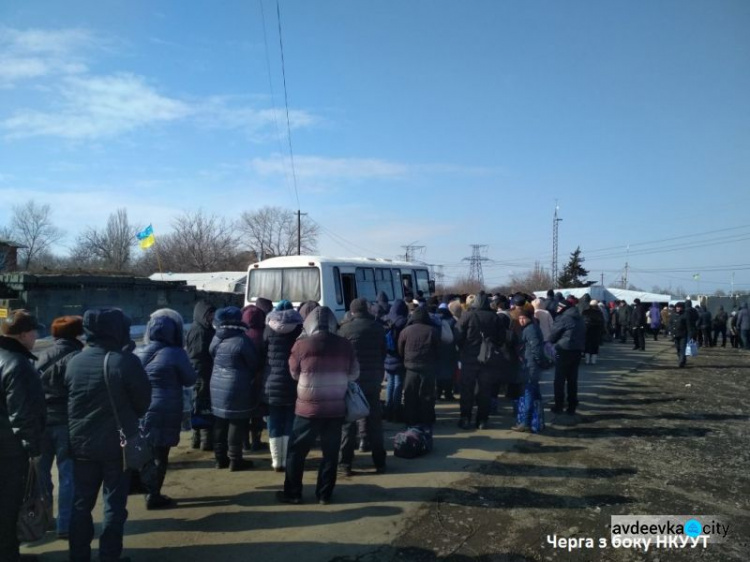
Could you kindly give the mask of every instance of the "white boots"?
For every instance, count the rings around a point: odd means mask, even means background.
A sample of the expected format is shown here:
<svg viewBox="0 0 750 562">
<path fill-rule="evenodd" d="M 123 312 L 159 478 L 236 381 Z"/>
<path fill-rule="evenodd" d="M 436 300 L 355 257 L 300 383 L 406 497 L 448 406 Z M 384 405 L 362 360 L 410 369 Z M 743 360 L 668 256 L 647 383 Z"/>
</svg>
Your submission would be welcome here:
<svg viewBox="0 0 750 562">
<path fill-rule="evenodd" d="M 282 472 L 285 470 L 289 439 L 289 436 L 284 436 L 280 437 L 269 437 L 269 448 L 271 453 L 272 463 L 272 468 L 277 472 Z"/>
<path fill-rule="evenodd" d="M 597 362 L 597 354 L 590 354 L 586 353 L 585 356 L 585 364 L 596 364 Z"/>
<path fill-rule="evenodd" d="M 596 354 L 591 354 L 591 364 L 595 364 L 597 363 L 597 359 L 598 355 Z"/>
</svg>

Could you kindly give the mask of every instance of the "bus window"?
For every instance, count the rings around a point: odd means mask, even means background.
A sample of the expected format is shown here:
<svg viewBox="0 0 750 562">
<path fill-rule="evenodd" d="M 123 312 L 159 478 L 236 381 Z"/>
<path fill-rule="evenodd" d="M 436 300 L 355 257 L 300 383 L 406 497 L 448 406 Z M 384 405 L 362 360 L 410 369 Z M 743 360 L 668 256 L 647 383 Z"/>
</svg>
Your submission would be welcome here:
<svg viewBox="0 0 750 562">
<path fill-rule="evenodd" d="M 364 297 L 370 302 L 374 302 L 376 299 L 375 280 L 373 268 L 356 268 L 356 279 L 357 293 L 358 297 Z"/>
<path fill-rule="evenodd" d="M 389 301 L 394 300 L 394 294 L 392 278 L 392 270 L 379 268 L 375 270 L 375 286 L 376 294 L 379 294 L 381 291 L 385 293 Z"/>
<path fill-rule="evenodd" d="M 284 299 L 294 302 L 303 302 L 309 300 L 320 301 L 321 284 L 320 279 L 320 272 L 318 268 L 309 267 L 307 268 L 263 269 L 253 269 L 250 273 L 250 285 L 248 289 L 248 300 L 253 297 L 262 297 L 277 302 Z"/>
<path fill-rule="evenodd" d="M 340 271 L 338 267 L 334 267 L 333 269 L 334 283 L 336 299 L 336 303 L 340 305 L 344 303 L 343 296 L 342 285 L 341 280 Z"/>
<path fill-rule="evenodd" d="M 416 297 L 413 287 L 412 278 L 412 274 L 402 272 L 401 275 L 402 285 L 404 297 L 405 301 L 410 301 Z"/>
<path fill-rule="evenodd" d="M 429 275 L 427 270 L 419 269 L 415 271 L 417 291 L 422 291 L 424 297 L 430 296 L 430 292 Z"/>
<path fill-rule="evenodd" d="M 404 299 L 404 293 L 403 286 L 401 278 L 401 271 L 398 269 L 392 269 L 393 280 L 394 290 L 394 299 Z"/>
<path fill-rule="evenodd" d="M 254 297 L 262 297 L 270 300 L 276 302 L 282 299 L 282 270 L 278 269 L 253 269 L 250 273 L 250 282 L 247 288 L 248 301 Z"/>
</svg>

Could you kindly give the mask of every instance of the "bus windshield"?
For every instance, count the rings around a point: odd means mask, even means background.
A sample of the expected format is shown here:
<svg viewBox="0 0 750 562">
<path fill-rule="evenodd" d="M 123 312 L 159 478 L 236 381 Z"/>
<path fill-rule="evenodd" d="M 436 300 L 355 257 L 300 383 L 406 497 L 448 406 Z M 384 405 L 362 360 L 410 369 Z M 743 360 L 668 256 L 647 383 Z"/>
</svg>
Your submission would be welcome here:
<svg viewBox="0 0 750 562">
<path fill-rule="evenodd" d="M 304 267 L 306 268 L 251 269 L 247 293 L 248 301 L 259 296 L 275 302 L 285 299 L 294 302 L 303 302 L 308 300 L 319 301 L 321 296 L 320 270 L 316 267 Z"/>
</svg>

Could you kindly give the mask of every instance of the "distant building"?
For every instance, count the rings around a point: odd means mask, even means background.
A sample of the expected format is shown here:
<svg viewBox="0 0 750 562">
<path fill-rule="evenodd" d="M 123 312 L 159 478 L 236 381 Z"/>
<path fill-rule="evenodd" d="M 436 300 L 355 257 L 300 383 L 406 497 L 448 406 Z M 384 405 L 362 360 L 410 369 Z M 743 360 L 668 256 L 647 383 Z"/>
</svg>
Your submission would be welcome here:
<svg viewBox="0 0 750 562">
<path fill-rule="evenodd" d="M 0 239 L 0 272 L 15 272 L 18 268 L 18 249 L 24 247 L 23 245 L 7 240 Z"/>
</svg>

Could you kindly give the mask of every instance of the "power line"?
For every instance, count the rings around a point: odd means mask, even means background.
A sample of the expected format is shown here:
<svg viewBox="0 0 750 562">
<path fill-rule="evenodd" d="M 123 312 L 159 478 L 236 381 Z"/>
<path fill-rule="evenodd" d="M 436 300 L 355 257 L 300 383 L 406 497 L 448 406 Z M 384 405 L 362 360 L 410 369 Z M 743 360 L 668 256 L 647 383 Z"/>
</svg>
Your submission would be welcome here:
<svg viewBox="0 0 750 562">
<path fill-rule="evenodd" d="M 284 91 L 284 96 L 286 116 L 288 143 L 292 173 L 294 189 L 297 202 L 297 208 L 301 209 L 298 193 L 296 171 L 294 161 L 294 154 L 292 146 L 292 141 L 289 112 L 288 94 L 285 70 L 285 61 L 283 45 L 281 17 L 279 0 L 276 1 L 279 40 Z"/>
<path fill-rule="evenodd" d="M 273 117 L 274 129 L 276 133 L 276 140 L 279 150 L 279 155 L 281 159 L 285 182 L 287 187 L 292 195 L 295 196 L 296 192 L 291 182 L 286 160 L 283 156 L 284 150 L 281 138 L 281 133 L 278 121 L 278 112 L 273 84 L 268 41 L 264 4 L 264 0 L 259 0 L 263 33 L 267 73 L 273 111 Z M 299 209 L 299 202 L 297 198 L 298 207 Z"/>
</svg>

